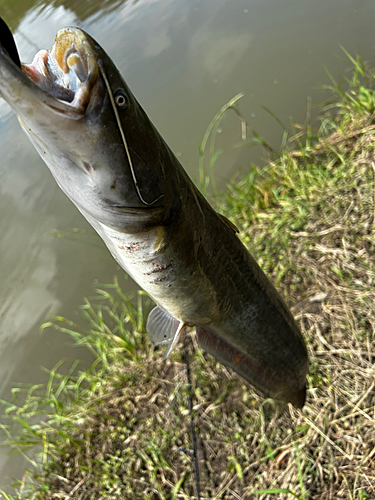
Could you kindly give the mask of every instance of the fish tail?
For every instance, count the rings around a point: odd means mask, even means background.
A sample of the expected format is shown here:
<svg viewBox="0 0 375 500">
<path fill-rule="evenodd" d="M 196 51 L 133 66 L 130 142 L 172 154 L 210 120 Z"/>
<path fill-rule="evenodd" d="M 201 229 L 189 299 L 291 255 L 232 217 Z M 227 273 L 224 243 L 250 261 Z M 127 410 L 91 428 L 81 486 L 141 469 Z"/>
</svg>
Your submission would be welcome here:
<svg viewBox="0 0 375 500">
<path fill-rule="evenodd" d="M 306 392 L 305 373 L 297 378 L 291 380 L 289 367 L 293 360 L 286 364 L 285 369 L 285 374 L 281 369 L 275 370 L 272 365 L 272 358 L 267 364 L 261 362 L 224 339 L 214 329 L 205 327 L 195 327 L 199 346 L 210 354 L 223 364 L 232 369 L 266 395 L 274 399 L 292 403 L 296 408 L 302 408 L 305 402 Z"/>
</svg>

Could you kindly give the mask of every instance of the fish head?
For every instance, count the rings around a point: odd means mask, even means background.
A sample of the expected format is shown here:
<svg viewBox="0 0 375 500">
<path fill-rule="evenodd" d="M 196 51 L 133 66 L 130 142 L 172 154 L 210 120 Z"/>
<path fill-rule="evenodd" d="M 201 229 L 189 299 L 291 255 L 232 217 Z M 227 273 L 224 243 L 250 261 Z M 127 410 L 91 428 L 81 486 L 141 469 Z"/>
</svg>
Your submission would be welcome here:
<svg viewBox="0 0 375 500">
<path fill-rule="evenodd" d="M 130 233 L 142 231 L 161 223 L 170 217 L 171 206 L 175 206 L 175 193 L 165 167 L 169 150 L 126 84 L 113 62 L 99 44 L 81 29 L 69 27 L 58 32 L 52 49 L 39 51 L 31 64 L 23 64 L 19 68 L 0 45 L 0 93 L 17 114 L 21 124 L 39 153 L 48 166 L 60 187 L 83 213 L 116 230 Z"/>
</svg>

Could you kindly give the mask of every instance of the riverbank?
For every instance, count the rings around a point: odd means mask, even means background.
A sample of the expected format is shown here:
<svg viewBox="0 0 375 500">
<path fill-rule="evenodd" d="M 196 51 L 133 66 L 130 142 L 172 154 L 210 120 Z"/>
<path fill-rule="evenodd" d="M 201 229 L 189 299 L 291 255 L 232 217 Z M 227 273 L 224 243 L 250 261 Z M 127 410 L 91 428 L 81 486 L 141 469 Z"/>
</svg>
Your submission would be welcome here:
<svg viewBox="0 0 375 500">
<path fill-rule="evenodd" d="M 310 359 L 307 402 L 302 412 L 261 398 L 243 380 L 200 351 L 192 335 L 189 344 L 202 498 L 219 499 L 271 498 L 328 499 L 369 499 L 375 497 L 375 390 L 374 386 L 375 270 L 375 120 L 374 76 L 359 59 L 354 64 L 352 78 L 336 88 L 331 104 L 325 107 L 319 131 L 313 131 L 307 122 L 290 137 L 285 133 L 281 153 L 261 172 L 254 166 L 249 174 L 233 181 L 225 193 L 215 200 L 219 210 L 240 228 L 240 237 L 288 302 L 308 344 Z M 36 449 L 41 452 L 39 462 L 15 493 L 4 498 L 41 499 L 187 499 L 195 496 L 191 449 L 187 390 L 182 346 L 164 363 L 161 351 L 153 352 L 145 331 L 145 320 L 151 305 L 143 292 L 124 297 L 118 282 L 98 288 L 96 297 L 83 305 L 81 325 L 59 317 L 43 327 L 55 327 L 92 351 L 96 362 L 86 371 L 76 362 L 66 371 L 52 370 L 48 386 L 29 389 L 21 406 L 16 400 L 4 407 L 19 429 L 12 448 L 21 449 L 34 461 Z"/>
</svg>

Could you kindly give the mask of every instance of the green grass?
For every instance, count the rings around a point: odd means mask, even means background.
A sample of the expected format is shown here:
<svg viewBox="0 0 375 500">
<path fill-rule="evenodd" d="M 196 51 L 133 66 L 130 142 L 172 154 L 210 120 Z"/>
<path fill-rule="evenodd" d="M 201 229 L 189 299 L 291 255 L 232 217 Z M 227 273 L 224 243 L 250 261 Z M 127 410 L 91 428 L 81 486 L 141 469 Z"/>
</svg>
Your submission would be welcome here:
<svg viewBox="0 0 375 500">
<path fill-rule="evenodd" d="M 352 59 L 352 76 L 339 83 L 332 80 L 333 96 L 322 111 L 321 129 L 313 131 L 309 123 L 285 133 L 281 151 L 262 172 L 254 166 L 248 175 L 235 179 L 224 193 L 214 199 L 219 209 L 237 225 L 245 243 L 288 302 L 307 341 L 310 357 L 307 403 L 302 411 L 260 398 L 242 379 L 199 350 L 193 335 L 189 339 L 202 499 L 241 499 L 360 500 L 375 498 L 375 386 L 374 382 L 375 280 L 375 173 L 374 74 L 360 58 Z M 59 317 L 44 325 L 70 334 L 77 345 L 85 345 L 95 357 L 89 370 L 76 363 L 53 368 L 47 385 L 15 390 L 12 402 L 3 402 L 10 425 L 4 429 L 9 447 L 27 456 L 29 472 L 17 489 L 2 495 L 6 498 L 56 500 L 62 498 L 91 499 L 192 499 L 195 494 L 190 438 L 187 389 L 181 348 L 164 363 L 160 352 L 152 350 L 145 332 L 145 321 L 150 305 L 143 291 L 125 296 L 117 282 L 98 288 L 97 296 L 83 305 L 81 326 Z M 241 120 L 243 142 L 267 143 L 246 125 L 236 106 L 236 97 L 216 115 L 201 146 L 201 185 L 207 190 L 218 154 L 213 136 L 224 113 L 233 108 Z M 208 175 L 202 162 L 209 160 Z"/>
</svg>

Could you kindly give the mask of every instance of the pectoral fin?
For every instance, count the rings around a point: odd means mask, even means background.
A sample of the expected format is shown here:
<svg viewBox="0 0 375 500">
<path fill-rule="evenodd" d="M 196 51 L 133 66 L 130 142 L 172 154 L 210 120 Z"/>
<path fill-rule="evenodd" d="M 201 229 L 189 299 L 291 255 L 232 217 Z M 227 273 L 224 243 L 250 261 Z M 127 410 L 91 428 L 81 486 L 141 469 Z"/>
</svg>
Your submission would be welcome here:
<svg viewBox="0 0 375 500">
<path fill-rule="evenodd" d="M 186 327 L 186 324 L 174 318 L 157 305 L 149 314 L 146 327 L 149 339 L 156 346 L 162 346 L 166 344 L 167 348 L 163 358 L 165 361 L 177 344 L 183 331 Z"/>
<path fill-rule="evenodd" d="M 264 394 L 274 399 L 292 403 L 296 408 L 302 408 L 305 402 L 306 390 L 305 380 L 291 379 L 290 372 L 288 376 L 280 371 L 276 371 L 272 365 L 272 359 L 266 364 L 243 352 L 235 346 L 226 341 L 216 332 L 208 328 L 196 327 L 197 339 L 200 347 L 217 359 L 221 363 L 231 368 L 258 389 Z"/>
</svg>

